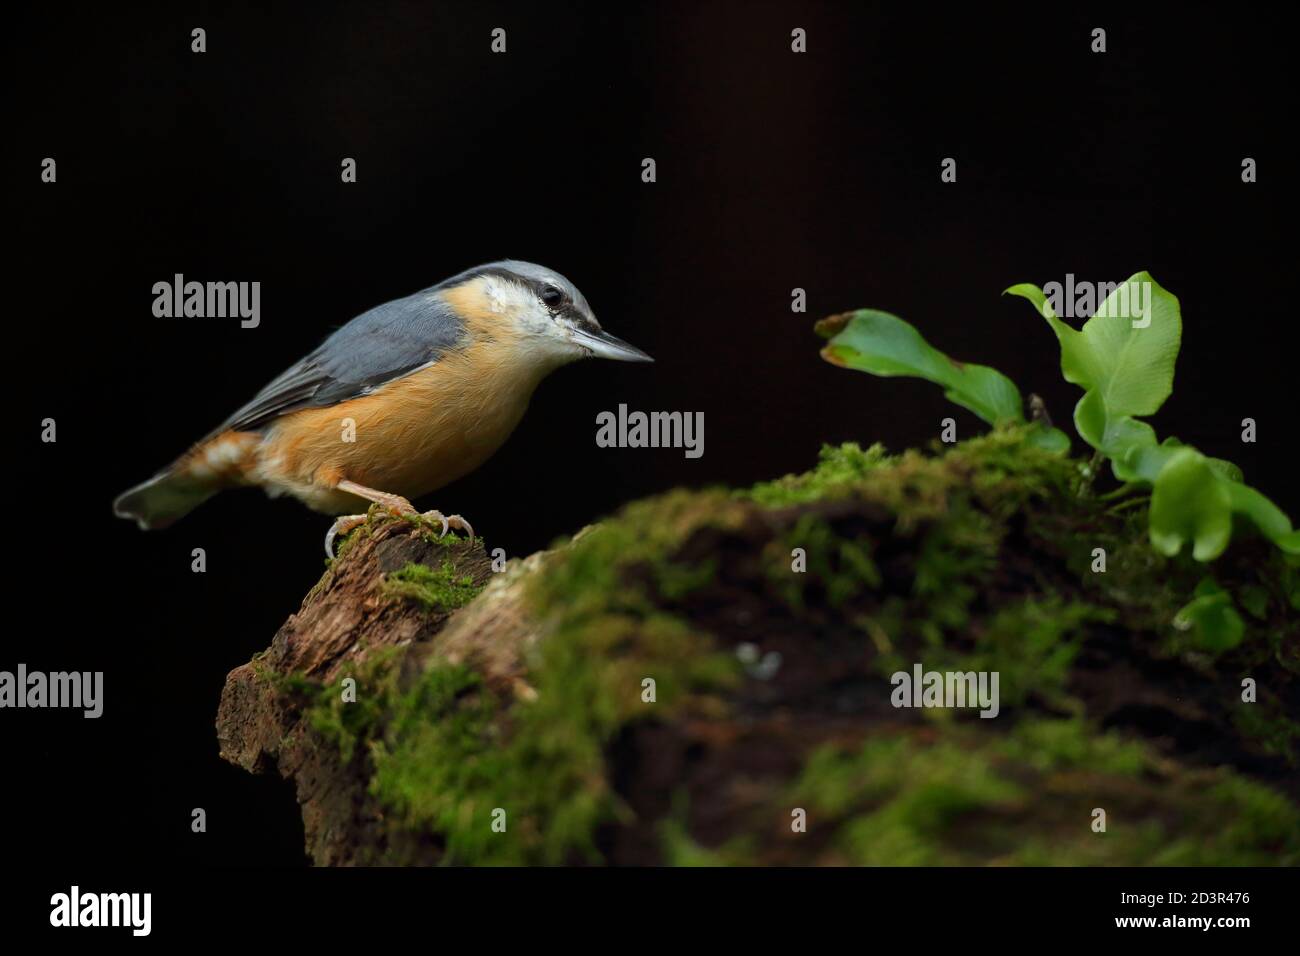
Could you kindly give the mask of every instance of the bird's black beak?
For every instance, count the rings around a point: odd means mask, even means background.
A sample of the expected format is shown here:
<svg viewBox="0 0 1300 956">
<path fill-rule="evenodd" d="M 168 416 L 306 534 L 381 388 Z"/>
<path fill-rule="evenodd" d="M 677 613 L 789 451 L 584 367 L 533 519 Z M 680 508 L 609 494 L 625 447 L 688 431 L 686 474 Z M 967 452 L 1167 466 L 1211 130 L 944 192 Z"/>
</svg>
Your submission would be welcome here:
<svg viewBox="0 0 1300 956">
<path fill-rule="evenodd" d="M 576 341 L 595 356 L 621 361 L 644 362 L 654 362 L 653 358 L 643 351 L 628 343 L 600 329 L 590 331 L 585 329 L 575 329 Z"/>
</svg>

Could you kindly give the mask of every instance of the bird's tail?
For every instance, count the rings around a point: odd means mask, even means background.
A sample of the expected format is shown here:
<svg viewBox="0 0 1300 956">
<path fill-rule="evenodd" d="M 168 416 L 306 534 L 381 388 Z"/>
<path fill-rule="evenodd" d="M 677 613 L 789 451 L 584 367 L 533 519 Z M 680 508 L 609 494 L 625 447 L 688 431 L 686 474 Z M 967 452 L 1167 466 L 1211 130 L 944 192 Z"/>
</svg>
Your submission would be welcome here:
<svg viewBox="0 0 1300 956">
<path fill-rule="evenodd" d="M 164 529 L 193 510 L 221 489 L 211 481 L 197 478 L 184 469 L 173 466 L 118 496 L 113 503 L 114 513 L 119 517 L 135 520 L 142 530 Z"/>
<path fill-rule="evenodd" d="M 149 480 L 128 490 L 117 497 L 113 504 L 115 515 L 135 520 L 141 529 L 150 530 L 168 527 L 223 489 L 244 483 L 243 476 L 257 442 L 257 436 L 247 433 L 227 432 L 200 443 L 184 456 Z"/>
</svg>

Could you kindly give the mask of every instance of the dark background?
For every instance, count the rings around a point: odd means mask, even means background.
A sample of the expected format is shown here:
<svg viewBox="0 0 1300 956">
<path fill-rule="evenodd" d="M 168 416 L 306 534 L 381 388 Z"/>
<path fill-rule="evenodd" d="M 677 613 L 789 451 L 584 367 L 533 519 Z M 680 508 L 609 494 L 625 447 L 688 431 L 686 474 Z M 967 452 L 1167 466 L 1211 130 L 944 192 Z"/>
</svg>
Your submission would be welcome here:
<svg viewBox="0 0 1300 956">
<path fill-rule="evenodd" d="M 949 354 L 998 367 L 1066 422 L 1079 392 L 1060 379 L 1057 342 L 1026 302 L 998 295 L 1015 281 L 1118 280 L 1145 268 L 1182 300 L 1185 335 L 1172 398 L 1154 420 L 1157 430 L 1241 463 L 1249 480 L 1295 516 L 1300 510 L 1286 449 L 1295 438 L 1291 217 L 1279 209 L 1285 166 L 1287 31 L 1268 10 L 1098 7 L 1079 12 L 821 4 L 458 4 L 313 5 L 270 13 L 185 3 L 137 13 L 49 9 L 12 15 L 5 38 L 8 223 L 7 615 L 0 669 L 105 670 L 106 715 L 95 722 L 56 710 L 0 712 L 5 768 L 0 794 L 6 851 L 85 863 L 302 864 L 300 821 L 291 788 L 220 762 L 212 723 L 225 674 L 263 648 L 322 572 L 321 540 L 329 519 L 251 491 L 221 495 L 171 530 L 147 535 L 110 515 L 111 497 L 162 466 L 348 317 L 480 262 L 509 256 L 543 262 L 577 283 L 607 328 L 655 355 L 655 366 L 584 362 L 545 381 L 515 436 L 483 469 L 420 504 L 467 515 L 491 546 L 521 556 L 637 497 L 678 485 L 743 484 L 810 467 L 821 442 L 881 440 L 894 449 L 928 443 L 950 413 L 966 436 L 983 427 L 927 383 L 837 371 L 819 360 L 812 319 L 862 305 L 900 313 Z M 633 409 L 705 412 L 705 454 L 595 447 L 595 415 L 623 401 Z M 151 286 L 179 272 L 191 279 L 261 281 L 263 321 L 154 319 Z M 1240 183 L 1242 157 L 1258 159 L 1260 183 Z M 1241 418 L 1259 421 L 1259 444 L 1239 442 Z M 1089 52 L 1092 27 L 1107 28 L 1109 53 Z M 357 158 L 358 184 L 340 183 L 342 157 Z M 790 53 L 791 28 L 807 29 L 809 53 Z M 38 441 L 42 418 L 58 420 L 58 444 Z M 791 288 L 807 289 L 808 314 L 790 313 Z M 507 28 L 508 53 L 488 52 L 494 26 Z M 43 157 L 58 160 L 58 184 L 39 182 Z M 190 53 L 192 27 L 208 30 L 208 53 Z M 958 183 L 940 183 L 940 161 L 958 159 Z M 207 809 L 208 833 L 190 833 L 192 808 Z M 206 548 L 208 573 L 190 572 L 191 548 Z M 641 183 L 640 161 L 657 160 L 658 183 Z"/>
</svg>

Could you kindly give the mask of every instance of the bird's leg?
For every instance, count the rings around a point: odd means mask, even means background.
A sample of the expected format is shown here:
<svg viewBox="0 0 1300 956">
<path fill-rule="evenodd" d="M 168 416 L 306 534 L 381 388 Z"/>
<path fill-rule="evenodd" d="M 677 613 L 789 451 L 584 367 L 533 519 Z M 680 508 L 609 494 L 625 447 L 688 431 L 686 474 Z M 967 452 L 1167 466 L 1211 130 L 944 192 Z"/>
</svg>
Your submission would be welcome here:
<svg viewBox="0 0 1300 956">
<path fill-rule="evenodd" d="M 366 487 L 344 479 L 339 481 L 336 486 L 338 490 L 347 492 L 380 505 L 396 516 L 415 515 L 419 513 L 406 498 Z"/>
<path fill-rule="evenodd" d="M 420 514 L 406 498 L 366 487 L 345 479 L 338 482 L 336 488 L 386 507 L 392 513 L 399 516 L 420 516 L 426 519 L 439 521 L 442 526 L 441 534 L 446 535 L 451 527 L 466 531 L 472 541 L 475 536 L 473 529 L 467 520 L 459 515 L 444 516 L 441 512 L 434 510 Z M 326 536 L 325 548 L 328 555 L 333 557 L 332 546 L 334 538 L 341 533 L 346 533 L 365 521 L 366 515 L 354 516 L 344 516 L 337 519 Z"/>
<path fill-rule="evenodd" d="M 381 505 L 391 513 L 398 516 L 413 515 L 418 513 L 406 498 L 383 492 L 346 480 L 342 480 L 337 483 L 336 488 Z M 325 537 L 324 545 L 327 556 L 334 557 L 333 544 L 338 535 L 346 534 L 367 521 L 367 515 L 341 515 L 332 524 Z"/>
</svg>

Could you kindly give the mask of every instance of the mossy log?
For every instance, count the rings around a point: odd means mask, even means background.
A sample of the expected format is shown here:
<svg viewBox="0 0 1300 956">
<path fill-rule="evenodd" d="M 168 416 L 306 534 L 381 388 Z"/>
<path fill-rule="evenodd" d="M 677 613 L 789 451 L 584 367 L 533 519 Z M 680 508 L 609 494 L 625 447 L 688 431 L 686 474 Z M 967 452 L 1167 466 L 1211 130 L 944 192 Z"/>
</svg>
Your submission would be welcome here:
<svg viewBox="0 0 1300 956">
<path fill-rule="evenodd" d="M 310 857 L 318 864 L 1294 864 L 1300 861 L 1300 642 L 1295 623 L 1300 574 L 1265 542 L 1242 538 L 1213 567 L 1157 555 L 1146 542 L 1143 502 L 1094 492 L 1086 464 L 1031 448 L 1015 428 L 928 453 L 826 448 L 815 470 L 744 490 L 677 491 L 633 504 L 569 540 L 495 572 L 482 546 L 411 520 L 372 515 L 260 656 L 229 674 L 217 720 L 222 757 L 250 771 L 275 771 L 296 784 Z M 893 675 L 921 664 L 926 671 L 999 673 L 1000 704 L 995 718 L 967 709 L 896 707 Z M 1213 616 L 1179 614 L 1210 575 L 1240 627 L 1221 628 Z"/>
</svg>

